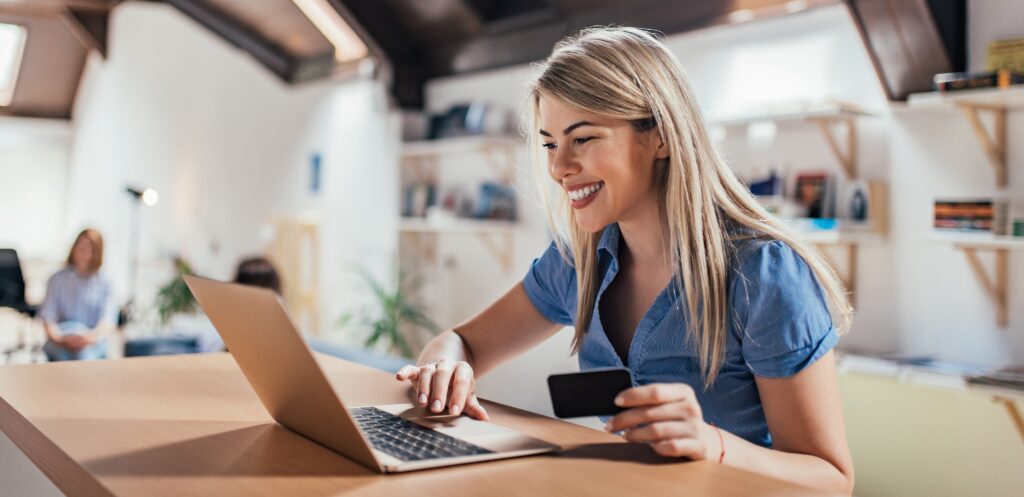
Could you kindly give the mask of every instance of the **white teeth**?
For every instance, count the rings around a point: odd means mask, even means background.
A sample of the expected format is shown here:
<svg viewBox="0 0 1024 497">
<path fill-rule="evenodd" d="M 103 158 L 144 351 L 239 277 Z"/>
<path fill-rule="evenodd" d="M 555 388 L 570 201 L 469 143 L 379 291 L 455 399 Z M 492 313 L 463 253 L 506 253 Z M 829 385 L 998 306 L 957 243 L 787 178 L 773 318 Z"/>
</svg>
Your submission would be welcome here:
<svg viewBox="0 0 1024 497">
<path fill-rule="evenodd" d="M 592 185 L 574 191 L 570 191 L 568 194 L 571 200 L 578 201 L 586 198 L 590 196 L 595 193 L 603 187 L 603 183 L 600 183 Z"/>
</svg>

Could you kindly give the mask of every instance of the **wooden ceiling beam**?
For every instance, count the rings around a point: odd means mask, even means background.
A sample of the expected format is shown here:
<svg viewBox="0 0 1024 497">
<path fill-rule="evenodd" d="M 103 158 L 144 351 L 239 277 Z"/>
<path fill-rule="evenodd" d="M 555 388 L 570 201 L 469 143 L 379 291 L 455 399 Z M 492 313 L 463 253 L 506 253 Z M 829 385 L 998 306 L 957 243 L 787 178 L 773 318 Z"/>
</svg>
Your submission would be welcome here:
<svg viewBox="0 0 1024 497">
<path fill-rule="evenodd" d="M 284 81 L 292 83 L 301 62 L 282 47 L 260 35 L 255 31 L 206 1 L 198 0 L 162 0 L 233 45 L 247 52 L 274 74 Z"/>
</svg>

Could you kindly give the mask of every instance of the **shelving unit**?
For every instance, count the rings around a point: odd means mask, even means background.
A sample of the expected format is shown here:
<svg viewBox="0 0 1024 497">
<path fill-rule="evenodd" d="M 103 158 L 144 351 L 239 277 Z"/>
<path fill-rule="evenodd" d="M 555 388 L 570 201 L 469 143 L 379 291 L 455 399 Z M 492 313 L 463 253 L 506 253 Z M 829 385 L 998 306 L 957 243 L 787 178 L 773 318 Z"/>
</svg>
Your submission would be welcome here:
<svg viewBox="0 0 1024 497">
<path fill-rule="evenodd" d="M 997 325 L 1003 328 L 1008 326 L 1008 259 L 1010 250 L 1024 250 L 1024 237 L 999 236 L 976 234 L 944 233 L 938 232 L 931 235 L 934 241 L 945 243 L 951 243 L 955 249 L 963 251 L 973 272 L 995 306 Z M 994 257 L 994 266 L 991 275 L 985 268 L 979 256 L 978 252 L 991 252 Z"/>
<path fill-rule="evenodd" d="M 428 140 L 404 143 L 400 157 L 404 165 L 412 164 L 425 165 L 432 168 L 437 168 L 441 157 L 459 154 L 477 154 L 484 158 L 486 162 L 502 180 L 507 182 L 511 180 L 509 164 L 511 158 L 511 154 L 520 143 L 517 138 L 509 136 L 470 136 L 433 140 Z"/>
<path fill-rule="evenodd" d="M 421 178 L 435 181 L 440 175 L 442 158 L 457 155 L 471 155 L 481 157 L 502 183 L 511 184 L 513 170 L 511 166 L 515 149 L 521 145 L 517 138 L 509 136 L 466 136 L 404 143 L 400 156 L 402 168 Z M 400 220 L 399 233 L 406 239 L 404 244 L 422 254 L 427 261 L 436 261 L 438 237 L 471 235 L 477 238 L 499 263 L 504 270 L 510 270 L 513 262 L 516 225 L 515 221 L 502 221 L 455 218 L 432 222 L 422 218 L 407 217 Z"/>
<path fill-rule="evenodd" d="M 965 116 L 995 172 L 995 183 L 1000 188 L 1008 186 L 1007 161 L 1006 155 L 1007 147 L 1007 115 L 1010 110 L 1024 109 L 1024 84 L 1009 88 L 965 90 L 945 93 L 935 92 L 913 94 L 908 97 L 908 108 L 959 111 Z M 983 124 L 980 116 L 984 113 L 992 116 L 993 124 L 991 133 Z"/>
<path fill-rule="evenodd" d="M 779 125 L 794 125 L 810 123 L 817 126 L 827 143 L 831 152 L 843 169 L 849 179 L 857 179 L 857 137 L 855 120 L 862 117 L 873 117 L 874 115 L 848 104 L 834 103 L 825 105 L 813 106 L 802 110 L 771 113 L 761 113 L 710 122 L 710 125 L 726 128 L 739 128 L 758 123 L 769 122 Z M 835 131 L 835 127 L 846 127 L 845 147 L 841 145 Z"/>
</svg>

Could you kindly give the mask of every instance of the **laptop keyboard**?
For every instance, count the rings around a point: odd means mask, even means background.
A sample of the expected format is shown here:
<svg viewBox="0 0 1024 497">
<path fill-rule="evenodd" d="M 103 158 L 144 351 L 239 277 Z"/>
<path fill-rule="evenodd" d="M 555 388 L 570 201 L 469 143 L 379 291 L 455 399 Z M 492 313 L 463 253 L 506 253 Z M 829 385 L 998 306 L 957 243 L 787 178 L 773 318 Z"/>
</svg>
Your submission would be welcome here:
<svg viewBox="0 0 1024 497">
<path fill-rule="evenodd" d="M 375 448 L 403 461 L 413 461 L 493 453 L 491 451 L 423 426 L 377 408 L 370 407 L 348 409 L 351 414 Z"/>
</svg>

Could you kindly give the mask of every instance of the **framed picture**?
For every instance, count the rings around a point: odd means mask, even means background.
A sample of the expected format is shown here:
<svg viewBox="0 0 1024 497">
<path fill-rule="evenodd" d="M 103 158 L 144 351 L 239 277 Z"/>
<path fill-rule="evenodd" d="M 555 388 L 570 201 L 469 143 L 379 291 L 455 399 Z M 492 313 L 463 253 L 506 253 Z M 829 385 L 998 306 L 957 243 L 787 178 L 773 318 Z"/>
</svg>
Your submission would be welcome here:
<svg viewBox="0 0 1024 497">
<path fill-rule="evenodd" d="M 799 173 L 795 176 L 793 192 L 794 199 L 804 210 L 803 216 L 811 218 L 827 218 L 834 217 L 832 183 L 831 179 L 826 173 L 814 172 Z"/>
</svg>

